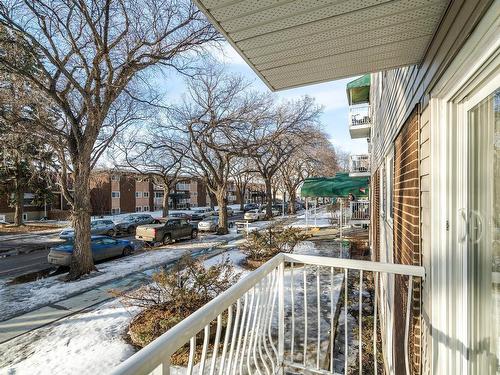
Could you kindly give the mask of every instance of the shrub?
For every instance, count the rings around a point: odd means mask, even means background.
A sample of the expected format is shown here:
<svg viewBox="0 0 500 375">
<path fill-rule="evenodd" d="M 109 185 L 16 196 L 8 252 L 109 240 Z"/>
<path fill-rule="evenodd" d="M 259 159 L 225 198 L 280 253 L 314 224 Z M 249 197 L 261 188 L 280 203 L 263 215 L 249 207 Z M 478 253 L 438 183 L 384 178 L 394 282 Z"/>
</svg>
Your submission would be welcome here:
<svg viewBox="0 0 500 375">
<path fill-rule="evenodd" d="M 122 298 L 122 303 L 127 306 L 136 306 L 144 308 L 130 323 L 128 333 L 130 341 L 136 346 L 142 348 L 161 335 L 235 283 L 239 278 L 239 274 L 235 272 L 232 264 L 228 258 L 223 261 L 206 269 L 201 262 L 189 256 L 185 256 L 170 269 L 153 274 L 152 278 L 153 282 L 148 285 L 131 292 L 121 293 L 113 292 Z M 178 364 L 184 364 L 184 355 L 178 355 Z"/>
<path fill-rule="evenodd" d="M 256 231 L 251 233 L 247 241 L 243 246 L 243 251 L 249 260 L 254 261 L 263 262 L 268 260 L 280 252 L 291 253 L 299 242 L 303 241 L 310 237 L 310 234 L 305 233 L 301 229 L 289 227 L 285 228 L 273 226 L 264 231 Z"/>
</svg>

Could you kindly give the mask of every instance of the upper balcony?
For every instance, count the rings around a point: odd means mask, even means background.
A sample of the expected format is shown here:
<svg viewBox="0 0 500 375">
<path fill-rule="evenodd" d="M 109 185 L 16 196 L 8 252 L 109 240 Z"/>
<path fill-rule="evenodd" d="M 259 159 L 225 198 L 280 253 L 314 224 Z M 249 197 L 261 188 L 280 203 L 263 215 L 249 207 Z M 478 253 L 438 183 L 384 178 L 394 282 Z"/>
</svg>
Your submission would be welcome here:
<svg viewBox="0 0 500 375">
<path fill-rule="evenodd" d="M 370 170 L 369 155 L 365 154 L 359 155 L 351 155 L 349 161 L 349 177 L 370 177 Z"/>
<path fill-rule="evenodd" d="M 353 105 L 349 107 L 349 128 L 350 134 L 352 139 L 363 138 L 369 138 L 370 136 L 372 123 L 371 106 L 365 103 L 366 104 Z"/>
<path fill-rule="evenodd" d="M 413 300 L 413 283 L 426 277 L 424 267 L 346 259 L 281 253 L 277 255 L 124 362 L 113 371 L 114 375 L 171 374 L 274 374 L 293 373 L 330 374 L 347 373 L 349 358 L 359 362 L 359 373 L 372 372 L 377 373 L 376 369 L 363 367 L 363 354 L 367 347 L 372 347 L 375 355 L 381 350 L 377 322 L 370 327 L 363 326 L 363 321 L 378 321 L 377 303 L 373 309 L 365 309 L 367 300 L 376 301 L 385 286 L 377 287 L 397 275 L 401 275 L 403 283 L 407 286 L 408 300 Z M 403 356 L 409 374 L 409 332 L 412 303 L 408 303 L 404 312 L 404 347 L 394 355 Z M 366 319 L 353 320 L 352 311 Z M 375 287 L 364 287 L 370 279 Z"/>
<path fill-rule="evenodd" d="M 348 83 L 346 88 L 349 106 L 349 126 L 350 134 L 352 139 L 361 138 L 369 138 L 372 124 L 372 116 L 370 104 L 370 94 L 371 76 L 368 74 Z"/>
</svg>

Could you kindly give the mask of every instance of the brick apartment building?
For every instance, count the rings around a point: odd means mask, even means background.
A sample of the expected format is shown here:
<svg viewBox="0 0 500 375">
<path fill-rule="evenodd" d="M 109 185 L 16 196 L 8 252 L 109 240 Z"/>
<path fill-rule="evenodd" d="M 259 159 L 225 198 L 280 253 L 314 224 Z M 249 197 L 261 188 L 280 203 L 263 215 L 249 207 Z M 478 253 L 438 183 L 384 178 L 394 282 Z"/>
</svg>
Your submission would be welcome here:
<svg viewBox="0 0 500 375">
<path fill-rule="evenodd" d="M 157 211 L 162 209 L 164 193 L 163 188 L 154 184 L 150 178 L 130 171 L 102 170 L 94 170 L 91 179 L 91 203 L 93 216 L 108 215 L 114 215 L 122 213 Z M 206 185 L 200 179 L 188 177 L 179 181 L 170 192 L 168 200 L 169 209 L 183 209 L 208 206 L 212 204 Z M 25 193 L 24 220 L 38 220 L 44 217 L 51 219 L 66 219 L 70 212 L 70 205 L 60 192 L 54 192 L 50 203 L 39 207 L 31 204 L 32 194 Z M 265 191 L 263 183 L 253 182 L 248 184 L 246 193 L 243 198 L 243 202 L 263 203 L 265 199 Z M 14 217 L 14 208 L 9 206 L 7 196 L 2 196 L 0 200 L 0 219 L 12 222 Z M 239 196 L 235 184 L 231 183 L 228 190 L 228 204 L 232 205 L 239 204 L 241 200 Z"/>
<path fill-rule="evenodd" d="M 155 185 L 149 177 L 135 173 L 110 170 L 97 170 L 92 174 L 91 183 L 91 193 L 92 215 L 113 215 L 122 213 L 143 212 L 161 210 L 163 206 L 164 191 L 162 187 Z M 187 178 L 178 182 L 174 188 L 170 191 L 168 200 L 170 209 L 182 209 L 207 205 L 206 195 L 206 188 L 200 179 L 192 178 Z M 55 199 L 48 213 L 49 218 L 57 218 L 66 217 L 69 213 L 69 205 L 60 193 L 55 193 Z"/>
</svg>

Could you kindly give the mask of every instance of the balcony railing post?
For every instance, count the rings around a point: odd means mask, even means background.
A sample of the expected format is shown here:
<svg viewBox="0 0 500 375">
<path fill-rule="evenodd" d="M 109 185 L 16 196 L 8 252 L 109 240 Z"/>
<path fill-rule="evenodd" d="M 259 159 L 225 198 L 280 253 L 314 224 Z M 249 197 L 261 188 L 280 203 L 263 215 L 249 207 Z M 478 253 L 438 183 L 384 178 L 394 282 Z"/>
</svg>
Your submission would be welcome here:
<svg viewBox="0 0 500 375">
<path fill-rule="evenodd" d="M 285 314 L 284 307 L 285 303 L 284 298 L 284 258 L 283 261 L 279 264 L 278 269 L 278 275 L 279 279 L 278 290 L 279 295 L 278 306 L 279 311 L 278 312 L 278 368 L 280 369 L 279 373 L 284 375 L 284 332 L 285 324 L 284 320 Z"/>
</svg>

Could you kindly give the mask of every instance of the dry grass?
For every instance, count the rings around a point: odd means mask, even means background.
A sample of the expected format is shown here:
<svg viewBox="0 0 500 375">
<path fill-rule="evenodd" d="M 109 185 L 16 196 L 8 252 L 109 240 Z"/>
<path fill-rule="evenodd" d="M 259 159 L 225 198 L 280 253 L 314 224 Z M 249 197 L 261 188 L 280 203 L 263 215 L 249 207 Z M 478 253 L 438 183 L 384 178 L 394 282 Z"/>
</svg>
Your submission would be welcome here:
<svg viewBox="0 0 500 375">
<path fill-rule="evenodd" d="M 5 225 L 0 225 L 0 235 L 5 234 L 21 234 L 41 231 L 59 229 L 60 226 L 53 224 L 31 224 L 19 226 L 12 224 Z"/>
</svg>

